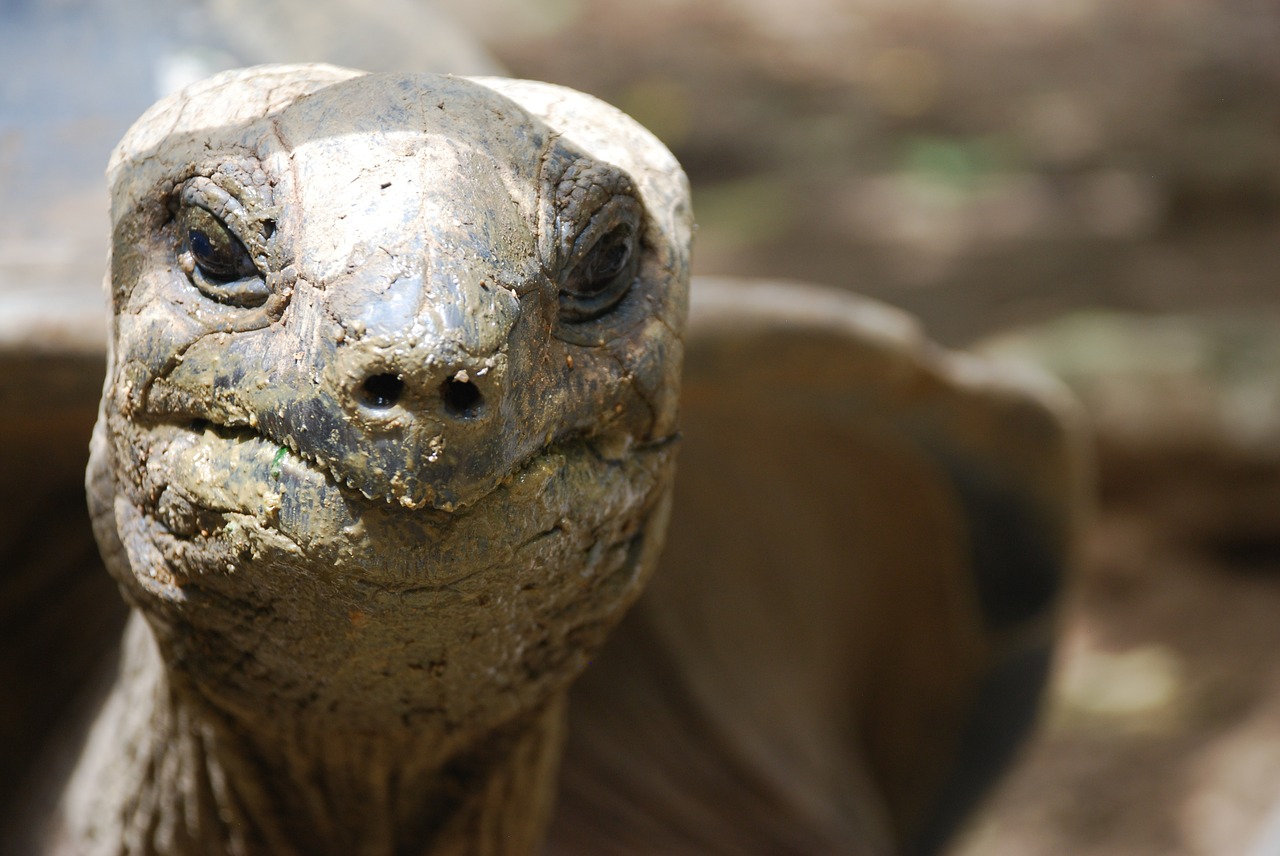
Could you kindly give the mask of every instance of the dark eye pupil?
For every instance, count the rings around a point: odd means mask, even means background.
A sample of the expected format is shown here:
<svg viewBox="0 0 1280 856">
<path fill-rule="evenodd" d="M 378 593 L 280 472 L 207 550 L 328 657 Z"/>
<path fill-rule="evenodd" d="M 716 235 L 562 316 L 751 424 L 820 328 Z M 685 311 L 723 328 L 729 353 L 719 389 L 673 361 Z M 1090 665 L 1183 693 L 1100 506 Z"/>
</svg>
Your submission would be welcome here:
<svg viewBox="0 0 1280 856">
<path fill-rule="evenodd" d="M 204 296 L 222 304 L 240 307 L 260 307 L 272 296 L 257 262 L 230 226 L 204 207 L 186 203 L 178 209 L 175 236 L 182 240 L 176 261 L 190 283 Z M 264 221 L 263 232 L 267 231 Z"/>
<path fill-rule="evenodd" d="M 620 227 L 603 238 L 592 251 L 583 271 L 585 275 L 582 291 L 588 293 L 602 290 L 608 287 L 613 279 L 621 274 L 626 268 L 632 251 L 631 230 L 626 227 Z"/>
<path fill-rule="evenodd" d="M 625 240 L 614 238 L 601 252 L 595 273 L 596 278 L 610 278 L 621 272 L 627 261 L 630 253 L 630 247 Z"/>
<path fill-rule="evenodd" d="M 212 243 L 204 232 L 196 229 L 191 229 L 188 233 L 188 242 L 192 253 L 203 260 L 208 260 L 213 258 L 215 251 Z"/>
<path fill-rule="evenodd" d="M 206 276 L 221 280 L 237 279 L 253 273 L 253 263 L 237 239 L 219 223 L 204 223 L 199 220 L 211 220 L 212 216 L 194 211 L 187 214 L 188 220 L 198 220 L 185 225 L 186 245 L 199 268 Z"/>
</svg>

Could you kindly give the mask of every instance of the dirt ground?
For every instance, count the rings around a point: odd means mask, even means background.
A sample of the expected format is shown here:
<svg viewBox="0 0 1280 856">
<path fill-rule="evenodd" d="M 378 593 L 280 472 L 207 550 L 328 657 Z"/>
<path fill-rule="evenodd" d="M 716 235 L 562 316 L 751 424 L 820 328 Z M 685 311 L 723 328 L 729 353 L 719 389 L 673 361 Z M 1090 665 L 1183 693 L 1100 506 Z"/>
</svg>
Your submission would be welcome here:
<svg viewBox="0 0 1280 856">
<path fill-rule="evenodd" d="M 646 121 L 682 158 L 695 187 L 698 271 L 819 280 L 887 300 L 920 315 L 932 335 L 954 344 L 1068 315 L 1084 353 L 1101 329 L 1170 316 L 1195 328 L 1201 318 L 1275 318 L 1280 301 L 1280 7 L 1262 2 L 1038 0 L 856 0 L 655 0 L 647 5 L 606 0 L 447 0 L 448 7 L 516 74 L 559 82 L 598 94 Z M 1041 731 L 952 855 L 1129 854 L 1275 854 L 1280 844 L 1257 844 L 1280 791 L 1280 517 L 1280 420 L 1273 405 L 1280 357 L 1271 352 L 1245 362 L 1252 381 L 1243 385 L 1219 347 L 1190 374 L 1183 372 L 1186 336 L 1132 351 L 1142 370 L 1117 373 L 1105 350 L 1070 376 L 1098 423 L 1101 502 L 1064 615 L 1063 644 Z M 1230 344 L 1246 334 L 1230 319 L 1209 336 Z M 1098 308 L 1140 313 L 1126 320 L 1077 314 Z M 1280 325 L 1247 335 L 1277 342 Z"/>
</svg>

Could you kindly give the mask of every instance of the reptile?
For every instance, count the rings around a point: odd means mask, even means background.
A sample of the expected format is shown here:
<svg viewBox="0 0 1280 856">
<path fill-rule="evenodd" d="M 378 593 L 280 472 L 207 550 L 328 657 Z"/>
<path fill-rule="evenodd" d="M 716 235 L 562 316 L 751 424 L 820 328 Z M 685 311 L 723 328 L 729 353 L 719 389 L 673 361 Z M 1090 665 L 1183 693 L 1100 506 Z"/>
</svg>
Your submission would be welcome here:
<svg viewBox="0 0 1280 856">
<path fill-rule="evenodd" d="M 46 775 L 57 805 L 37 831 L 45 852 L 73 854 L 586 853 L 932 852 L 954 828 L 1025 732 L 1048 659 L 1056 598 L 1078 524 L 1081 470 L 1070 406 L 1051 385 L 930 346 L 906 318 L 882 306 L 807 285 L 699 283 L 689 299 L 692 210 L 680 165 L 653 136 L 613 107 L 561 86 L 496 78 L 369 74 L 318 64 L 227 71 L 159 102 L 134 125 L 112 156 L 111 325 L 106 374 L 87 474 L 89 516 L 104 564 L 131 609 L 115 678 L 95 707 L 63 779 Z"/>
</svg>

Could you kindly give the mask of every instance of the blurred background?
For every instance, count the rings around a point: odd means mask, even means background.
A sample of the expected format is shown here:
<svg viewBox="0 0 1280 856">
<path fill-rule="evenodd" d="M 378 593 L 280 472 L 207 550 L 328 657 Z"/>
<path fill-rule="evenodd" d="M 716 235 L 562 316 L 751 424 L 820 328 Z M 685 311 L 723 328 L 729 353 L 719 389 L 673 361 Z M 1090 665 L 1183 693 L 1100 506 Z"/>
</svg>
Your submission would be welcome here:
<svg viewBox="0 0 1280 856">
<path fill-rule="evenodd" d="M 1096 431 L 1100 502 L 1065 616 L 1065 637 L 1041 732 L 953 854 L 1280 854 L 1280 699 L 1280 428 L 1280 3 L 1246 0 L 471 0 L 314 1 L 0 0 L 0 337 L 37 346 L 43 337 L 96 342 L 102 328 L 99 290 L 107 226 L 103 168 L 113 142 L 154 98 L 221 68 L 267 61 L 324 60 L 370 69 L 504 73 L 565 84 L 612 101 L 650 127 L 680 157 L 694 185 L 697 272 L 818 280 L 909 309 L 943 343 L 1036 362 L 1061 376 L 1082 397 Z"/>
<path fill-rule="evenodd" d="M 1252 0 L 792 0 L 655 0 L 645 4 L 599 0 L 444 0 L 447 7 L 516 74 L 563 83 L 597 94 L 640 119 L 674 150 L 693 180 L 698 225 L 697 264 L 701 271 L 808 279 L 843 286 L 902 305 L 924 319 L 932 334 L 950 342 L 1087 305 L 1158 311 L 1275 303 L 1280 251 L 1280 8 Z"/>
</svg>

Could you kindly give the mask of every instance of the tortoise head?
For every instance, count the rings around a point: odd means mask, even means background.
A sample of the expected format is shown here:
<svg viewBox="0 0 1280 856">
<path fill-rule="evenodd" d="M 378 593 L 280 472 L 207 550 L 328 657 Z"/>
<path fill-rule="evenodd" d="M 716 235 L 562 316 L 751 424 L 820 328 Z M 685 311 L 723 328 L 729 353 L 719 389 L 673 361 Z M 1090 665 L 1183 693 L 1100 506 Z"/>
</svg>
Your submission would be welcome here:
<svg viewBox="0 0 1280 856">
<path fill-rule="evenodd" d="M 112 158 L 112 357 L 91 464 L 91 499 L 104 549 L 130 600 L 146 614 L 169 661 L 227 708 L 341 715 L 376 728 L 404 724 L 444 732 L 510 716 L 567 684 L 637 593 L 661 543 L 672 467 L 688 275 L 689 210 L 685 177 L 665 149 L 630 119 L 587 96 L 544 84 L 417 75 L 365 75 L 318 65 L 226 73 L 158 104 L 130 131 Z"/>
</svg>

